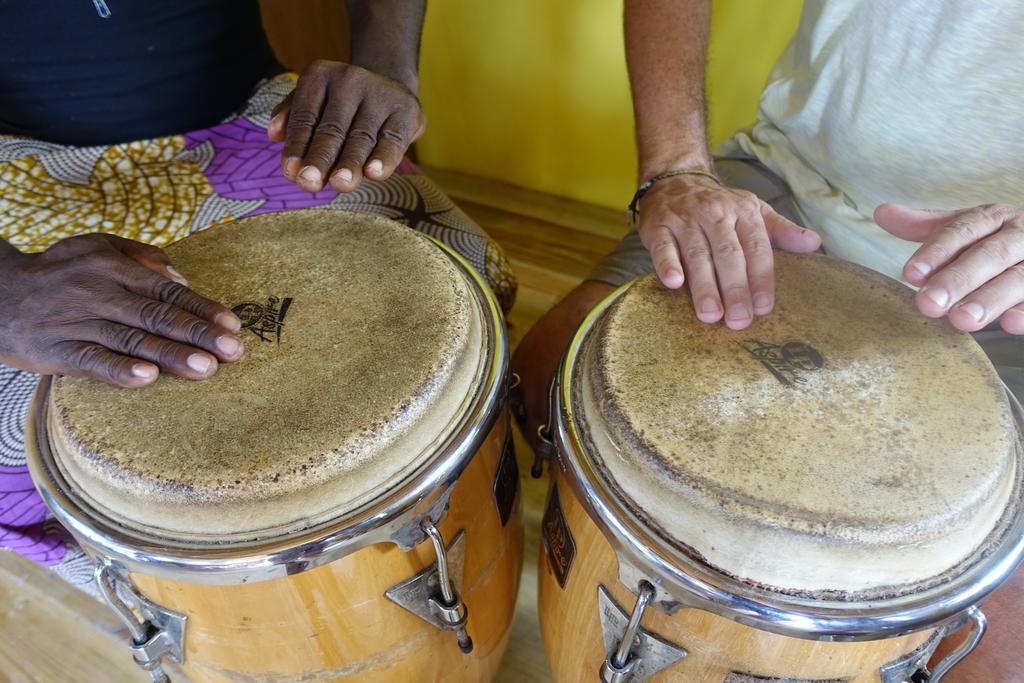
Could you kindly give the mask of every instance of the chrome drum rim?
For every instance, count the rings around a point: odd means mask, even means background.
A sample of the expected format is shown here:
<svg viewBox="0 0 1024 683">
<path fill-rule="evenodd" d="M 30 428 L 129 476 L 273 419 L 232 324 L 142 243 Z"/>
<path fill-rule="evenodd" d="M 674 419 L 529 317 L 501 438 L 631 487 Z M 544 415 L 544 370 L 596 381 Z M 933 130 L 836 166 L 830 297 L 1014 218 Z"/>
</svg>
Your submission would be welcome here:
<svg viewBox="0 0 1024 683">
<path fill-rule="evenodd" d="M 634 283 L 629 282 L 614 291 L 589 313 L 576 332 L 558 372 L 553 407 L 556 461 L 570 488 L 615 551 L 621 569 L 624 563 L 646 577 L 658 591 L 655 603 L 672 610 L 682 607 L 702 609 L 751 627 L 791 637 L 827 641 L 861 641 L 888 638 L 946 625 L 983 600 L 1009 577 L 1024 559 L 1024 501 L 1021 494 L 1024 469 L 1019 448 L 1014 492 L 1007 515 L 1009 522 L 980 559 L 944 583 L 908 595 L 861 602 L 803 598 L 751 586 L 689 557 L 658 537 L 618 500 L 587 455 L 576 421 L 572 399 L 572 379 L 583 342 L 607 309 Z M 1024 409 L 1007 389 L 1007 396 L 1020 433 L 1024 435 Z"/>
<path fill-rule="evenodd" d="M 484 355 L 481 366 L 485 374 L 467 410 L 437 452 L 383 496 L 361 506 L 339 518 L 305 530 L 262 541 L 222 544 L 174 544 L 127 528 L 86 504 L 61 475 L 50 447 L 46 423 L 52 377 L 44 376 L 36 389 L 26 418 L 25 439 L 27 459 L 31 477 L 45 504 L 63 526 L 69 530 L 86 552 L 103 562 L 150 575 L 210 584 L 235 584 L 274 579 L 321 566 L 376 543 L 391 542 L 407 549 L 426 539 L 420 524 L 425 520 L 437 521 L 443 516 L 453 486 L 498 421 L 506 401 L 509 354 L 505 322 L 495 296 L 484 278 L 458 253 L 432 237 L 416 233 L 433 242 L 450 257 L 469 282 L 482 307 Z"/>
</svg>

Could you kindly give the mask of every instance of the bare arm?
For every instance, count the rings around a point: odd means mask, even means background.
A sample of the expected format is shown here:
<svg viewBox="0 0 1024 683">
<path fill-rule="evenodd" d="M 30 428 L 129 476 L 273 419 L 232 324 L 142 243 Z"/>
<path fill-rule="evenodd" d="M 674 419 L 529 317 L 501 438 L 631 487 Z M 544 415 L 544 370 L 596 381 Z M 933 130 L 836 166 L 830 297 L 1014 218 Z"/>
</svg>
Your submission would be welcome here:
<svg viewBox="0 0 1024 683">
<path fill-rule="evenodd" d="M 667 170 L 682 168 L 712 169 L 712 159 L 708 144 L 706 126 L 705 73 L 712 0 L 626 0 L 624 21 L 627 64 L 632 88 L 641 183 Z"/>
<path fill-rule="evenodd" d="M 638 231 L 662 282 L 669 288 L 680 288 L 687 280 L 697 316 L 704 322 L 713 323 L 723 319 L 728 327 L 741 330 L 751 323 L 754 316 L 767 314 L 774 306 L 773 245 L 792 251 L 813 251 L 821 244 L 817 235 L 792 224 L 751 193 L 722 186 L 712 178 L 700 175 L 680 175 L 656 181 L 641 201 Z M 672 169 L 709 171 L 714 167 L 707 140 L 705 89 L 705 69 L 710 27 L 711 0 L 625 0 L 626 53 L 633 94 L 641 183 Z"/>
<path fill-rule="evenodd" d="M 352 37 L 351 43 L 352 63 L 390 78 L 403 84 L 414 94 L 418 93 L 418 67 L 421 36 L 427 0 L 345 0 L 350 20 Z"/>
</svg>

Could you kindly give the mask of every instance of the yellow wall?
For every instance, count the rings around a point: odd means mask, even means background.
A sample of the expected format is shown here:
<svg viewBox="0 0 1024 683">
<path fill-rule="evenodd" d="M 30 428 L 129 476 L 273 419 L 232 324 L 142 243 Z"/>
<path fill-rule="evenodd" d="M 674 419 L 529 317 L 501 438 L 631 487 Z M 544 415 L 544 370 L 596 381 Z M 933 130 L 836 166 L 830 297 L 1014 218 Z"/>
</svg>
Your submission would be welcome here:
<svg viewBox="0 0 1024 683">
<path fill-rule="evenodd" d="M 621 28 L 622 0 L 429 0 L 421 64 L 423 101 L 428 115 L 428 130 L 417 147 L 423 163 L 491 178 L 553 194 L 617 208 L 624 206 L 635 188 L 635 151 Z M 736 129 L 754 121 L 758 95 L 772 64 L 795 29 L 802 0 L 715 0 L 709 74 L 712 143 L 718 144 Z"/>
</svg>

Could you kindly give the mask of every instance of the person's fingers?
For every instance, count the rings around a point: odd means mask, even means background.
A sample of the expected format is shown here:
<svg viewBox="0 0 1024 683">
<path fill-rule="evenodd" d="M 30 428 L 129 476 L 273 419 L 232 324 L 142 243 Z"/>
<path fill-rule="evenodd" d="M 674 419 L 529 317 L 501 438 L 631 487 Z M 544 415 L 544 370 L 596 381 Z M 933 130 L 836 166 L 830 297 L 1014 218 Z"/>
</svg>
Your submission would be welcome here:
<svg viewBox="0 0 1024 683">
<path fill-rule="evenodd" d="M 295 181 L 302 166 L 302 160 L 314 132 L 326 99 L 326 88 L 319 81 L 315 83 L 311 79 L 301 78 L 294 91 L 288 114 L 285 130 L 285 143 L 282 153 L 282 169 L 286 178 Z"/>
<path fill-rule="evenodd" d="M 1007 310 L 1000 318 L 1000 324 L 1003 330 L 1010 334 L 1017 335 L 1024 335 L 1024 301 Z"/>
<path fill-rule="evenodd" d="M 216 357 L 197 348 L 155 335 L 135 327 L 105 320 L 93 320 L 76 325 L 68 331 L 77 339 L 98 344 L 118 354 L 147 361 L 157 365 L 163 370 L 188 379 L 204 379 L 214 375 L 219 365 Z"/>
<path fill-rule="evenodd" d="M 715 272 L 715 266 L 709 244 L 703 232 L 697 224 L 687 223 L 675 233 L 683 260 L 684 269 L 697 317 L 704 323 L 717 323 L 722 318 L 723 309 Z"/>
<path fill-rule="evenodd" d="M 185 286 L 139 269 L 130 269 L 115 275 L 116 281 L 127 290 L 145 298 L 167 303 L 194 316 L 216 324 L 229 331 L 236 332 L 241 329 L 241 321 L 236 314 L 225 306 L 200 295 Z"/>
<path fill-rule="evenodd" d="M 736 226 L 731 220 L 727 219 L 703 226 L 710 246 L 717 279 L 725 311 L 724 321 L 730 329 L 745 329 L 752 321 L 752 306 L 750 288 L 747 276 L 747 266 L 742 248 L 736 233 Z"/>
<path fill-rule="evenodd" d="M 290 92 L 272 111 L 270 120 L 267 130 L 268 138 L 275 142 L 284 142 L 286 137 L 286 127 L 292 99 L 294 92 Z"/>
<path fill-rule="evenodd" d="M 97 305 L 97 313 L 104 319 L 140 329 L 170 340 L 177 341 L 207 352 L 221 360 L 230 362 L 238 359 L 244 351 L 244 346 L 240 338 L 219 325 L 196 316 L 173 304 L 126 292 L 114 298 Z"/>
<path fill-rule="evenodd" d="M 1002 316 L 1009 309 L 1021 303 L 1024 298 L 1024 264 L 1016 264 L 982 286 L 971 292 L 949 310 L 948 317 L 953 326 L 962 330 L 972 332 L 979 330 Z"/>
<path fill-rule="evenodd" d="M 347 97 L 330 97 L 325 107 L 302 160 L 300 169 L 296 180 L 300 187 L 309 192 L 319 192 L 325 185 L 332 169 L 339 160 L 339 156 L 347 138 L 351 133 L 350 129 L 357 109 Z"/>
<path fill-rule="evenodd" d="M 939 229 L 961 211 L 940 211 L 919 209 L 892 203 L 883 203 L 874 210 L 874 219 L 877 224 L 888 232 L 899 238 L 916 242 L 923 242 Z"/>
<path fill-rule="evenodd" d="M 765 224 L 759 212 L 740 218 L 736 226 L 736 233 L 746 262 L 747 278 L 751 295 L 753 314 L 764 315 L 770 312 L 774 305 L 774 264 L 771 244 Z"/>
<path fill-rule="evenodd" d="M 341 193 L 353 191 L 363 179 L 363 168 L 377 143 L 378 132 L 383 121 L 381 113 L 364 102 L 356 114 L 348 133 L 339 159 L 330 179 L 331 188 Z"/>
<path fill-rule="evenodd" d="M 766 203 L 761 204 L 761 214 L 772 243 L 781 250 L 793 253 L 811 253 L 821 248 L 821 237 L 816 232 L 799 226 L 776 212 Z"/>
<path fill-rule="evenodd" d="M 1000 205 L 986 205 L 960 212 L 949 218 L 925 240 L 923 244 L 908 260 L 904 267 L 903 275 L 911 283 L 919 286 L 923 284 L 937 272 L 952 262 L 965 250 L 975 243 L 1000 230 L 1005 220 L 1013 218 L 1013 208 Z"/>
<path fill-rule="evenodd" d="M 366 177 L 376 181 L 383 181 L 389 177 L 401 162 L 404 155 L 412 141 L 410 126 L 406 115 L 396 113 L 389 116 L 381 127 L 377 137 L 377 142 L 363 170 Z"/>
<path fill-rule="evenodd" d="M 151 363 L 115 353 L 98 344 L 80 341 L 66 341 L 55 345 L 54 350 L 60 361 L 59 373 L 80 376 L 91 377 L 107 383 L 127 388 L 135 388 L 145 386 L 155 381 L 159 373 L 158 368 Z"/>
<path fill-rule="evenodd" d="M 172 280 L 184 286 L 188 285 L 187 281 L 173 266 L 163 250 L 151 245 L 146 244 L 114 235 L 103 235 L 109 243 L 126 256 L 133 259 L 157 274 Z"/>
<path fill-rule="evenodd" d="M 916 296 L 917 307 L 927 316 L 936 317 L 943 315 L 954 305 L 982 286 L 1008 269 L 1024 261 L 1024 223 L 1014 223 L 1007 225 L 1000 231 L 975 243 L 964 251 L 953 261 L 932 274 Z"/>
<path fill-rule="evenodd" d="M 682 286 L 685 280 L 683 268 L 680 260 L 679 249 L 673 232 L 664 224 L 643 223 L 643 218 L 638 232 L 642 243 L 649 253 L 656 272 L 661 282 L 670 289 L 677 289 Z"/>
</svg>

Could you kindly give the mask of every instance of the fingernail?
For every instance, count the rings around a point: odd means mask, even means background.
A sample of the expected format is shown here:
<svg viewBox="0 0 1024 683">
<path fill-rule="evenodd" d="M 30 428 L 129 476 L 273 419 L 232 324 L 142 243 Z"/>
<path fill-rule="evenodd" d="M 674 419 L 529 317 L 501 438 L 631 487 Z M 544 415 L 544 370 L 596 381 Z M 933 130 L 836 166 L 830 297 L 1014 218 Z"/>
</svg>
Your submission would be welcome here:
<svg viewBox="0 0 1024 683">
<path fill-rule="evenodd" d="M 708 314 L 716 314 L 720 311 L 718 305 L 713 299 L 707 298 L 709 299 L 704 299 L 701 305 L 701 313 Z"/>
<path fill-rule="evenodd" d="M 939 288 L 934 289 L 929 289 L 923 290 L 924 295 L 933 301 L 933 303 L 941 308 L 945 308 L 949 301 L 949 294 L 945 289 Z"/>
<path fill-rule="evenodd" d="M 282 117 L 282 112 L 277 112 L 279 113 L 274 114 L 270 120 L 268 128 L 277 125 L 280 121 Z"/>
<path fill-rule="evenodd" d="M 321 172 L 316 168 L 312 166 L 305 166 L 300 172 L 298 177 L 312 184 L 318 184 L 321 182 L 322 176 Z"/>
<path fill-rule="evenodd" d="M 371 160 L 367 166 L 367 173 L 374 175 L 378 175 L 382 174 L 383 168 L 383 163 L 379 160 Z"/>
<path fill-rule="evenodd" d="M 968 314 L 977 322 L 980 322 L 984 319 L 985 311 L 981 305 L 974 302 L 970 302 L 962 305 L 958 308 Z"/>
<path fill-rule="evenodd" d="M 297 172 L 301 163 L 300 159 L 293 157 L 289 157 L 284 163 L 283 168 L 283 172 L 286 178 L 290 180 L 294 180 Z"/>
<path fill-rule="evenodd" d="M 237 316 L 231 313 L 219 313 L 215 318 L 215 322 L 219 325 L 234 332 L 241 330 L 241 321 Z"/>
<path fill-rule="evenodd" d="M 766 293 L 758 293 L 753 296 L 753 303 L 756 312 L 761 313 L 767 312 L 771 307 L 771 299 Z"/>
<path fill-rule="evenodd" d="M 922 278 L 927 277 L 932 270 L 931 266 L 926 263 L 920 262 L 910 263 L 911 270 L 915 272 L 918 276 Z"/>
<path fill-rule="evenodd" d="M 337 171 L 334 176 L 343 182 L 348 183 L 352 181 L 353 177 L 352 171 L 346 168 L 342 168 Z"/>
<path fill-rule="evenodd" d="M 744 320 L 750 318 L 750 313 L 746 306 L 742 304 L 730 307 L 727 312 L 727 318 L 731 320 Z"/>
<path fill-rule="evenodd" d="M 165 269 L 172 279 L 182 285 L 187 286 L 188 282 L 173 266 L 167 265 Z"/>
<path fill-rule="evenodd" d="M 211 357 L 201 354 L 190 354 L 187 359 L 187 365 L 193 370 L 199 373 L 204 374 L 208 371 L 211 365 Z"/>
<path fill-rule="evenodd" d="M 238 353 L 241 347 L 241 342 L 236 337 L 228 335 L 221 335 L 216 340 L 216 347 L 225 355 L 231 357 Z"/>
<path fill-rule="evenodd" d="M 150 379 L 154 378 L 157 374 L 157 368 L 149 364 L 137 363 L 131 367 L 132 375 L 137 378 Z"/>
</svg>

